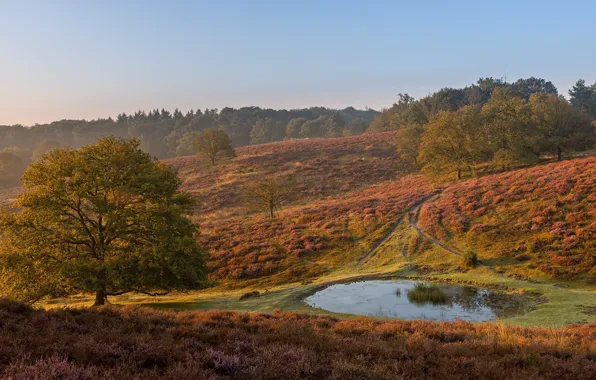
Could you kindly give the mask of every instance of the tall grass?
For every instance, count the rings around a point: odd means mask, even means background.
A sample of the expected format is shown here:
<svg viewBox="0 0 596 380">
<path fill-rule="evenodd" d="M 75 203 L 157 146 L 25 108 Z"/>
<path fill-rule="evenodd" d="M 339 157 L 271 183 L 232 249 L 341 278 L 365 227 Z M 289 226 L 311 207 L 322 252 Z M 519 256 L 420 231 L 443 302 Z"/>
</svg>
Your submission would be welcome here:
<svg viewBox="0 0 596 380">
<path fill-rule="evenodd" d="M 414 288 L 408 291 L 408 298 L 410 302 L 414 303 L 423 304 L 427 303 L 438 304 L 445 304 L 448 300 L 448 296 L 435 284 L 427 284 L 423 282 L 417 282 L 414 287 Z"/>
</svg>

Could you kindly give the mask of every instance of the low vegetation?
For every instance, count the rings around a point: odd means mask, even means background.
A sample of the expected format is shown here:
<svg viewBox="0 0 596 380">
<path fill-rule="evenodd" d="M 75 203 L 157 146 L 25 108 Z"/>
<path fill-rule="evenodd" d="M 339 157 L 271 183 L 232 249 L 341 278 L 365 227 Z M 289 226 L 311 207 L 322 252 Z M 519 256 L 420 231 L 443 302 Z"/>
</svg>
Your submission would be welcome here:
<svg viewBox="0 0 596 380">
<path fill-rule="evenodd" d="M 198 241 L 210 251 L 211 279 L 221 283 L 255 281 L 268 285 L 300 281 L 327 273 L 338 265 L 354 260 L 376 240 L 400 215 L 434 191 L 429 181 L 420 175 L 407 175 L 403 173 L 391 143 L 394 133 L 377 133 L 344 138 L 299 140 L 238 148 L 236 159 L 212 167 L 200 157 L 185 157 L 166 161 L 172 167 L 178 169 L 183 180 L 182 188 L 195 196 L 198 201 L 194 219 L 202 231 Z"/>
<path fill-rule="evenodd" d="M 192 379 L 288 379 L 301 378 L 324 379 L 360 379 L 364 377 L 379 379 L 414 378 L 437 379 L 525 379 L 538 377 L 546 379 L 591 379 L 596 369 L 596 325 L 577 325 L 558 330 L 464 323 L 435 323 L 427 321 L 383 321 L 365 318 L 347 320 L 282 312 L 246 314 L 224 311 L 192 312 L 166 312 L 134 307 L 44 311 L 38 311 L 22 304 L 0 300 L 0 377 L 15 379 L 45 378 L 110 379 L 137 378 Z"/>
<path fill-rule="evenodd" d="M 445 304 L 448 300 L 448 296 L 441 289 L 438 285 L 434 284 L 427 284 L 423 282 L 417 282 L 412 289 L 408 290 L 407 297 L 412 303 L 423 304 L 429 303 L 434 304 Z"/>
<path fill-rule="evenodd" d="M 492 259 L 501 270 L 527 275 L 596 280 L 596 269 L 594 265 L 596 258 L 596 157 L 588 157 L 527 168 L 467 181 L 447 187 L 438 199 L 423 206 L 420 217 L 420 223 L 425 230 L 441 240 L 455 244 L 463 249 L 467 247 L 481 253 L 481 259 Z"/>
<path fill-rule="evenodd" d="M 474 267 L 478 265 L 478 258 L 477 254 L 473 251 L 468 250 L 462 254 L 462 259 L 464 266 L 469 267 Z"/>
</svg>

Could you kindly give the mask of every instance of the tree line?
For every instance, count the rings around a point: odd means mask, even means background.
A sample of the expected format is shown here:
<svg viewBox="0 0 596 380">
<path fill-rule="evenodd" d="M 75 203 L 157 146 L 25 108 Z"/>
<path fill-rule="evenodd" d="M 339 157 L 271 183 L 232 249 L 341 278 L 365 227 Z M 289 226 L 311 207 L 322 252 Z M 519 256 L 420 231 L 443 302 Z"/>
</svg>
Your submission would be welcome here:
<svg viewBox="0 0 596 380">
<path fill-rule="evenodd" d="M 209 129 L 217 129 L 225 132 L 234 147 L 298 138 L 331 137 L 361 134 L 366 130 L 377 112 L 371 109 L 360 110 L 350 107 L 340 110 L 317 107 L 304 109 L 286 110 L 263 109 L 258 107 L 245 107 L 237 109 L 226 107 L 221 110 L 211 109 L 189 111 L 185 114 L 178 110 L 172 112 L 162 109 L 148 112 L 140 111 L 130 115 L 122 113 L 115 119 L 110 118 L 93 120 L 64 120 L 27 127 L 20 125 L 0 126 L 0 186 L 14 184 L 29 163 L 38 159 L 46 152 L 56 148 L 66 147 L 77 148 L 95 141 L 98 137 L 111 136 L 139 139 L 143 150 L 160 159 L 193 154 L 195 150 L 193 146 L 197 132 Z"/>
<path fill-rule="evenodd" d="M 569 100 L 559 95 L 557 89 L 551 82 L 532 77 L 511 83 L 491 78 L 481 78 L 476 84 L 460 89 L 443 89 L 431 95 L 416 100 L 406 94 L 400 94 L 398 102 L 375 117 L 368 130 L 375 131 L 397 130 L 395 144 L 401 160 L 407 168 L 414 170 L 420 169 L 432 176 L 442 176 L 453 171 L 459 179 L 464 171 L 475 172 L 479 164 L 488 163 L 505 170 L 513 165 L 534 162 L 547 154 L 560 159 L 575 152 L 592 149 L 596 140 L 595 130 L 596 110 L 596 84 L 587 87 L 582 79 L 569 91 Z"/>
</svg>

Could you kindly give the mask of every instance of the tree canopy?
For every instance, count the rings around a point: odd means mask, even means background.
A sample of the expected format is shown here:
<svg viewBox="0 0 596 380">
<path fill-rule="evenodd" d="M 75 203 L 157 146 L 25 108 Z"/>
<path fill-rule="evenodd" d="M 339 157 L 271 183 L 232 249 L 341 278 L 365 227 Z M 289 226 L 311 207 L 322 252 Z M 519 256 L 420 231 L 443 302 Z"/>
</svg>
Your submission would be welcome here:
<svg viewBox="0 0 596 380">
<path fill-rule="evenodd" d="M 18 197 L 11 212 L 5 210 L 0 213 L 0 292 L 22 300 L 33 301 L 49 296 L 62 296 L 83 292 L 96 294 L 96 304 L 103 304 L 108 296 L 133 291 L 152 294 L 173 290 L 195 289 L 203 286 L 206 276 L 206 254 L 196 243 L 197 228 L 185 215 L 190 211 L 191 199 L 179 190 L 180 182 L 176 173 L 141 150 L 139 140 L 109 137 L 75 150 L 53 150 L 29 166 L 22 178 L 24 193 Z"/>
<path fill-rule="evenodd" d="M 430 113 L 430 122 L 423 124 L 400 124 L 396 133 L 395 146 L 404 167 L 414 169 L 421 167 L 428 175 L 441 176 L 455 171 L 459 180 L 463 171 L 474 171 L 475 166 L 481 163 L 489 163 L 496 167 L 506 169 L 512 165 L 533 162 L 539 159 L 541 155 L 551 155 L 560 160 L 563 155 L 592 148 L 596 140 L 596 132 L 589 115 L 580 107 L 557 95 L 549 83 L 532 77 L 528 80 L 521 80 L 510 86 L 490 80 L 479 81 L 478 89 L 492 88 L 490 97 L 486 101 L 436 113 Z M 376 118 L 385 117 L 391 118 L 390 114 L 384 113 Z M 526 100 L 525 93 L 539 91 L 531 94 Z M 412 100 L 404 102 L 402 97 L 401 107 Z"/>
<path fill-rule="evenodd" d="M 228 157 L 235 157 L 235 152 L 231 144 L 230 138 L 228 136 L 224 131 L 219 129 L 208 128 L 195 134 L 193 145 L 197 153 L 208 157 L 213 165 L 215 165 L 218 155 L 221 153 Z"/>
</svg>

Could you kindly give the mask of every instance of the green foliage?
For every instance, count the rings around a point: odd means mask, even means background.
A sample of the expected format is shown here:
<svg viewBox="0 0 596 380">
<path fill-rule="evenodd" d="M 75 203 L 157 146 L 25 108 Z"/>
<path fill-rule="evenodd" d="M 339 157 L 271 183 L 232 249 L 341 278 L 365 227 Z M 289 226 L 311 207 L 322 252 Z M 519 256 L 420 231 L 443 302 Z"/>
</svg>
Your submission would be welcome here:
<svg viewBox="0 0 596 380">
<path fill-rule="evenodd" d="M 590 116 L 592 120 L 596 120 L 596 83 L 590 86 L 586 86 L 585 80 L 581 79 L 576 82 L 573 88 L 569 91 L 570 101 L 574 109 Z"/>
<path fill-rule="evenodd" d="M 462 255 L 462 261 L 464 266 L 467 267 L 474 267 L 478 265 L 478 258 L 476 252 L 467 250 L 469 251 L 465 251 Z"/>
<path fill-rule="evenodd" d="M 281 123 L 277 121 L 272 118 L 262 118 L 257 121 L 252 128 L 250 135 L 250 144 L 261 144 L 281 140 L 283 132 L 281 127 Z"/>
<path fill-rule="evenodd" d="M 139 139 L 144 150 L 154 156 L 162 158 L 193 154 L 192 145 L 192 136 L 197 132 L 210 128 L 221 129 L 228 135 L 234 148 L 251 144 L 251 131 L 258 120 L 270 118 L 277 123 L 272 129 L 267 129 L 265 135 L 258 138 L 260 142 L 280 141 L 284 139 L 288 123 L 293 119 L 315 120 L 323 116 L 333 117 L 337 113 L 348 127 L 351 135 L 362 134 L 377 112 L 371 109 L 359 110 L 350 107 L 340 110 L 317 107 L 287 110 L 283 109 L 277 110 L 254 107 L 231 108 L 227 107 L 220 111 L 216 109 L 191 110 L 184 114 L 178 110 L 171 112 L 164 110 L 139 111 L 133 114 L 120 114 L 115 120 L 111 118 L 91 120 L 63 120 L 28 128 L 21 125 L 5 126 L 0 125 L 0 151 L 6 148 L 17 148 L 30 153 L 21 159 L 27 163 L 31 160 L 31 153 L 45 140 L 54 140 L 65 146 L 75 148 L 94 142 L 97 138 L 106 136 L 133 137 Z"/>
<path fill-rule="evenodd" d="M 205 254 L 195 242 L 196 226 L 184 215 L 190 211 L 191 199 L 179 190 L 180 182 L 176 173 L 141 150 L 139 141 L 109 137 L 76 150 L 54 150 L 45 155 L 26 170 L 22 180 L 24 191 L 14 203 L 14 212 L 3 211 L 0 215 L 0 291 L 15 298 L 32 301 L 48 296 L 60 296 L 85 292 L 96 293 L 96 304 L 103 304 L 107 296 L 133 291 L 146 293 L 202 287 L 205 277 Z"/>
<path fill-rule="evenodd" d="M 200 132 L 199 132 L 194 135 L 193 146 L 197 154 L 204 155 L 208 157 L 213 165 L 215 165 L 218 155 L 222 154 L 228 157 L 235 157 L 236 155 L 231 143 L 230 139 L 226 133 L 223 130 L 208 128 Z"/>
<path fill-rule="evenodd" d="M 454 112 L 444 111 L 435 116 L 427 126 L 420 143 L 420 151 L 417 159 L 423 166 L 423 171 L 432 177 L 447 172 L 456 172 L 459 180 L 462 171 L 469 168 L 478 163 L 484 161 L 487 144 L 479 130 L 481 126 L 481 115 L 477 108 L 470 106 Z"/>
<path fill-rule="evenodd" d="M 302 125 L 308 120 L 305 118 L 294 118 L 289 121 L 286 127 L 286 137 L 289 138 L 296 138 L 300 137 L 300 133 Z"/>
<path fill-rule="evenodd" d="M 538 132 L 533 122 L 531 109 L 523 98 L 516 97 L 512 90 L 506 89 L 495 89 L 490 99 L 482 108 L 483 122 L 483 129 L 482 134 L 487 137 L 488 148 L 493 154 L 493 161 L 496 165 L 506 168 L 518 162 L 532 162 L 538 159 L 538 149 L 536 143 Z"/>
<path fill-rule="evenodd" d="M 396 130 L 405 125 L 414 124 L 425 124 L 428 120 L 428 115 L 427 111 L 420 102 L 415 101 L 410 95 L 400 93 L 398 101 L 390 108 L 385 110 L 380 114 L 376 115 L 371 124 L 369 130 L 374 132 L 389 131 Z"/>
<path fill-rule="evenodd" d="M 557 156 L 560 161 L 563 154 L 568 152 L 579 151 L 592 147 L 596 139 L 591 121 L 587 115 L 574 109 L 572 105 L 564 98 L 543 93 L 531 95 L 530 101 L 530 105 L 534 119 L 540 135 L 539 144 L 540 151 L 547 152 Z"/>
<path fill-rule="evenodd" d="M 422 136 L 425 128 L 418 124 L 411 124 L 409 125 L 405 125 L 396 132 L 396 136 L 394 142 L 400 160 L 410 169 L 418 169 L 419 165 L 418 158 L 419 148 L 422 141 Z"/>
</svg>

